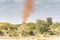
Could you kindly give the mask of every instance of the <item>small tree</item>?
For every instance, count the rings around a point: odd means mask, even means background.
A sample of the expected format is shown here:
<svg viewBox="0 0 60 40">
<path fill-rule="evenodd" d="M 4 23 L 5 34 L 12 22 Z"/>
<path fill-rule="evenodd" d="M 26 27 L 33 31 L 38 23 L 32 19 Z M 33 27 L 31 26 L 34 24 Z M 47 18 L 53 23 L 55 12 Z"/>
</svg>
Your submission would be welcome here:
<svg viewBox="0 0 60 40">
<path fill-rule="evenodd" d="M 37 20 L 36 23 L 36 29 L 38 29 L 38 30 L 45 25 L 45 21 L 43 20 Z"/>
<path fill-rule="evenodd" d="M 50 17 L 46 18 L 46 24 L 49 28 L 50 24 L 51 26 L 53 22 L 52 23 L 52 19 L 53 18 Z"/>
</svg>

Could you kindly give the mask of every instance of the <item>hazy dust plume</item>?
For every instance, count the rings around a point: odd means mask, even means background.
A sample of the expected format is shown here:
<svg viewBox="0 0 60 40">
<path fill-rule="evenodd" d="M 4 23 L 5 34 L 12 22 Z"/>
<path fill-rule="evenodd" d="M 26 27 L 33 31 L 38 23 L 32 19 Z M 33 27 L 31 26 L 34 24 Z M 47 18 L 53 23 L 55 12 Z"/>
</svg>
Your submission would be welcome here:
<svg viewBox="0 0 60 40">
<path fill-rule="evenodd" d="M 24 11 L 23 9 L 22 16 L 22 23 L 25 23 L 27 19 L 29 16 L 29 14 L 33 7 L 32 6 L 32 0 L 25 0 Z"/>
</svg>

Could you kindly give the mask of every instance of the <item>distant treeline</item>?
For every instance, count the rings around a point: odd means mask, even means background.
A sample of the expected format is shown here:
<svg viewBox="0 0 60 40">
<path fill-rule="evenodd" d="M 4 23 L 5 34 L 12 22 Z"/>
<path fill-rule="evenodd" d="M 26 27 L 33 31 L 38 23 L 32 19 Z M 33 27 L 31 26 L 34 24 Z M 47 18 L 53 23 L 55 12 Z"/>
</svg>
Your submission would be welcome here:
<svg viewBox="0 0 60 40">
<path fill-rule="evenodd" d="M 42 20 L 38 19 L 37 18 L 36 23 L 30 22 L 23 24 L 13 24 L 5 22 L 6 23 L 1 22 L 3 23 L 0 23 L 0 36 L 5 36 L 14 37 L 19 36 L 20 33 L 22 36 L 29 36 L 42 35 L 40 34 L 44 35 L 42 34 L 48 35 L 46 34 L 51 35 L 60 35 L 60 23 L 58 22 L 53 23 L 55 22 L 53 22 L 51 17 L 47 17 L 49 18 L 46 18 L 46 20 Z"/>
</svg>

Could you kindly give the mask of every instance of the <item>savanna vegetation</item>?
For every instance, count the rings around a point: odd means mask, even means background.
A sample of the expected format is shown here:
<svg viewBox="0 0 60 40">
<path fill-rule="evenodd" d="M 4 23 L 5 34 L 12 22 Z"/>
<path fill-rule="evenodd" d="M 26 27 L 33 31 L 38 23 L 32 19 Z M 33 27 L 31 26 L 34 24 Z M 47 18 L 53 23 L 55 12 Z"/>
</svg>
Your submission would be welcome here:
<svg viewBox="0 0 60 40">
<path fill-rule="evenodd" d="M 31 22 L 30 22 L 23 24 L 13 24 L 5 22 L 4 24 L 4 22 L 0 23 L 0 36 L 4 36 L 15 37 L 19 36 L 20 33 L 22 36 L 30 36 L 41 35 L 45 35 L 43 34 L 48 35 L 60 35 L 60 22 L 54 22 L 53 23 L 52 18 L 48 17 L 48 18 L 45 19 L 47 20 L 43 20 L 37 19 L 35 23 Z"/>
</svg>

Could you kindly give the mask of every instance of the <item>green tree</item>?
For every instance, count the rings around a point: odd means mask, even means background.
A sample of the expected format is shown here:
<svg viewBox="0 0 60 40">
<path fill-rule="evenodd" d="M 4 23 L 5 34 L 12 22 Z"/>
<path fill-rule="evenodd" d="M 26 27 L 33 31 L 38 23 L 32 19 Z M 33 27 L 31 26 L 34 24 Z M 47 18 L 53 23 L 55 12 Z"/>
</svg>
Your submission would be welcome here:
<svg viewBox="0 0 60 40">
<path fill-rule="evenodd" d="M 41 31 L 39 32 L 41 33 L 45 33 L 49 31 L 50 29 L 46 24 L 44 20 L 37 20 L 36 25 L 37 30 Z"/>
<path fill-rule="evenodd" d="M 50 17 L 46 18 L 46 24 L 49 28 L 50 24 L 51 26 L 53 22 L 52 23 L 52 19 L 53 18 Z"/>
<path fill-rule="evenodd" d="M 39 18 L 36 22 L 36 29 L 39 29 L 45 25 L 45 21 L 43 20 L 39 20 Z"/>
</svg>

